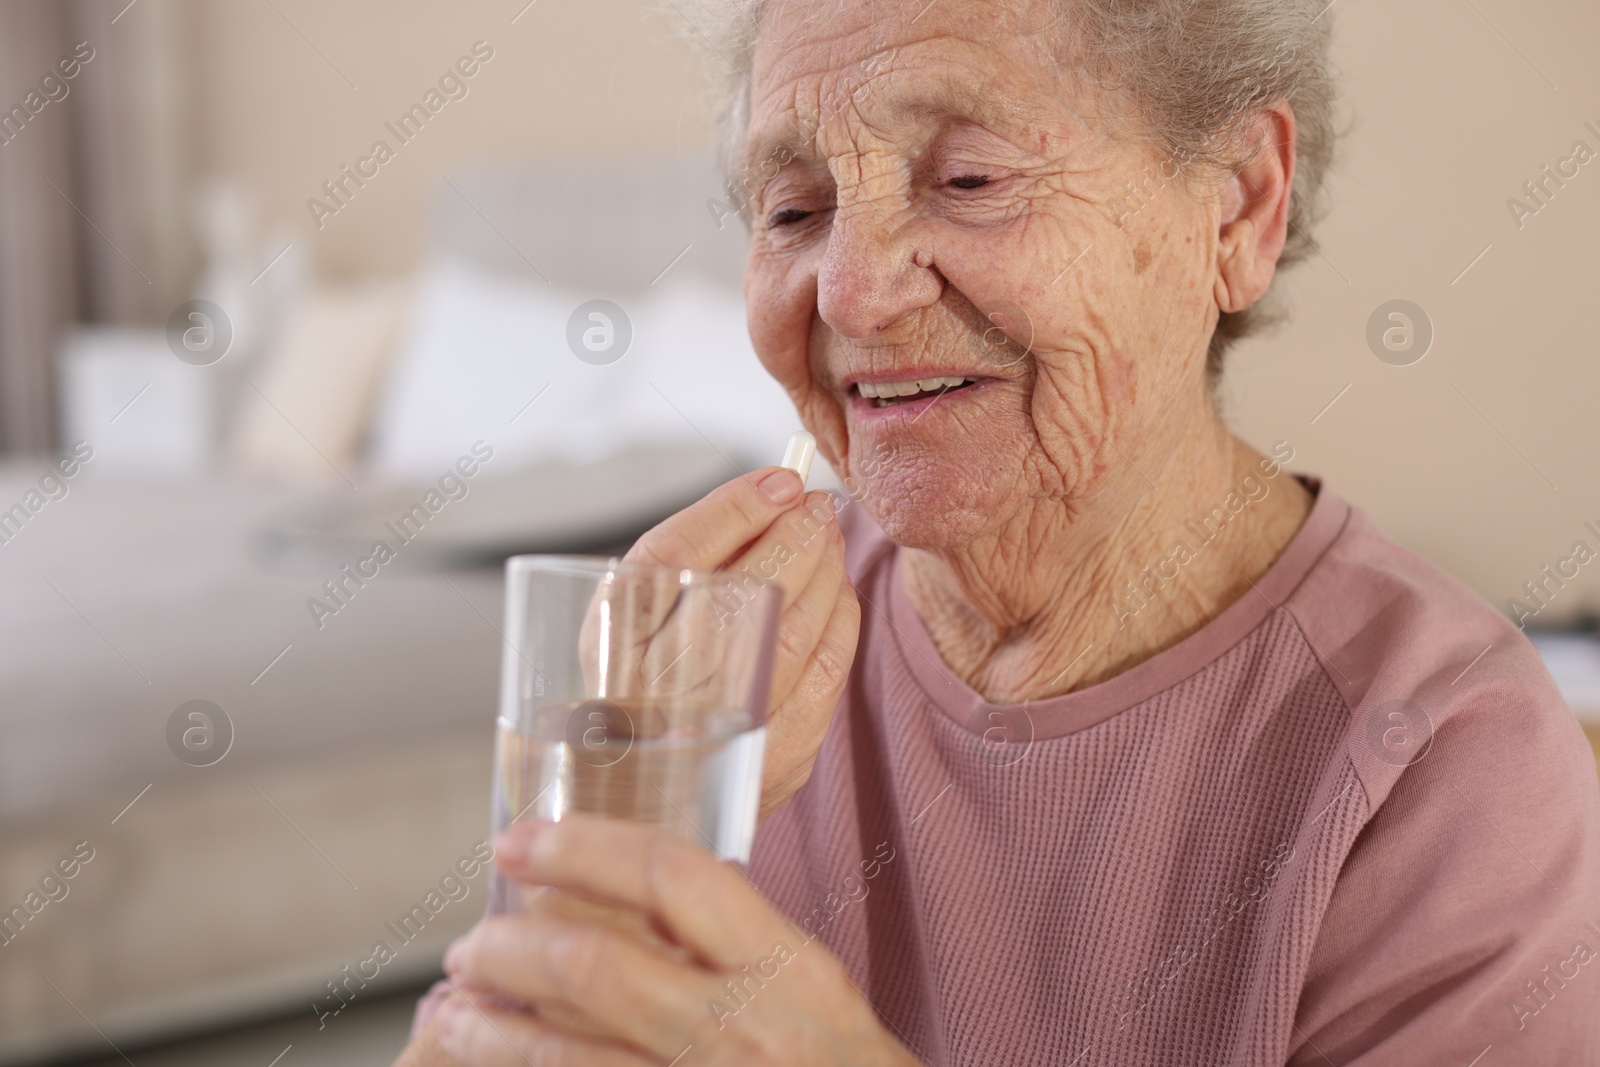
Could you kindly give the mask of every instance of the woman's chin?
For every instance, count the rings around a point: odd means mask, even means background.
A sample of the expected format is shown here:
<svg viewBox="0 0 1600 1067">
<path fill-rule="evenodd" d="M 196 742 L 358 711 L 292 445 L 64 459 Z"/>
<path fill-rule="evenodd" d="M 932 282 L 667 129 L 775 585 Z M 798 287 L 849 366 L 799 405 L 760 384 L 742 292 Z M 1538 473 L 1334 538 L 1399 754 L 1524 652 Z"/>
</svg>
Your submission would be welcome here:
<svg viewBox="0 0 1600 1067">
<path fill-rule="evenodd" d="M 937 466 L 919 466 L 913 470 L 881 472 L 850 486 L 852 494 L 893 542 L 903 547 L 934 550 L 958 547 L 972 542 L 995 524 L 998 500 L 993 499 L 993 485 L 975 484 L 972 470 L 952 470 L 944 477 Z"/>
</svg>

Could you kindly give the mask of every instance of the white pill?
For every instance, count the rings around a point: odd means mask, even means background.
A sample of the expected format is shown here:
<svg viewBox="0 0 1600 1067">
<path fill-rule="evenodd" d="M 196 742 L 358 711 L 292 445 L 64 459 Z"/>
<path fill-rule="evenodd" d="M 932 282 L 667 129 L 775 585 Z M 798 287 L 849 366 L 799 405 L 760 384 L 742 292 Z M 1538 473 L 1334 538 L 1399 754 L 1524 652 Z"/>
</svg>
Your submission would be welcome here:
<svg viewBox="0 0 1600 1067">
<path fill-rule="evenodd" d="M 789 440 L 780 466 L 794 470 L 800 477 L 803 484 L 807 481 L 812 462 L 816 452 L 816 442 L 812 433 L 802 430 L 792 435 Z"/>
</svg>

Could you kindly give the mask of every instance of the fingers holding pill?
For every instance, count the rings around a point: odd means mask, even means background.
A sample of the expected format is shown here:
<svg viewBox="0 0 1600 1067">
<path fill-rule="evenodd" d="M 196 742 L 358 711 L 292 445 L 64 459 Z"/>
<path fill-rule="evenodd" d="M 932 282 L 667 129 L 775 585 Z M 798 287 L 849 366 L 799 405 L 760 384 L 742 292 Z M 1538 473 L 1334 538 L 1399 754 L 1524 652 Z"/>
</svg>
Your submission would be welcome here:
<svg viewBox="0 0 1600 1067">
<path fill-rule="evenodd" d="M 804 488 L 816 450 L 815 438 L 804 430 L 791 436 L 781 464 L 736 477 L 643 534 L 627 554 L 626 561 L 702 570 L 722 569 L 737 552 L 757 539 L 804 495 Z M 831 502 L 825 493 L 813 493 L 807 499 L 814 513 L 826 503 L 831 517 Z"/>
<path fill-rule="evenodd" d="M 852 664 L 859 632 L 860 605 L 845 568 L 845 547 L 831 494 L 804 491 L 804 481 L 816 452 L 815 439 L 803 431 L 792 437 L 781 466 L 764 468 L 728 482 L 644 534 L 626 556 L 627 561 L 689 569 L 743 571 L 762 584 L 776 584 L 783 590 L 768 725 L 761 808 L 763 818 L 787 800 L 806 780 L 837 705 Z M 655 651 L 663 654 L 676 651 L 665 646 Z"/>
<path fill-rule="evenodd" d="M 787 592 L 784 610 L 779 618 L 778 637 L 780 654 L 774 669 L 775 706 L 790 689 L 815 647 L 842 589 L 848 586 L 841 543 L 824 532 L 816 537 L 818 544 L 811 566 L 803 579 L 796 575 L 795 587 Z"/>
<path fill-rule="evenodd" d="M 625 561 L 699 570 L 720 570 L 733 555 L 758 537 L 802 497 L 803 485 L 795 472 L 779 467 L 761 469 L 726 483 L 643 534 L 626 555 Z"/>
<path fill-rule="evenodd" d="M 800 501 L 784 513 L 744 549 L 738 556 L 727 563 L 726 569 L 750 574 L 762 583 L 777 583 L 784 591 L 783 605 L 786 610 L 809 581 L 833 536 L 835 523 L 833 499 L 829 493 L 817 491 L 805 495 Z"/>
</svg>

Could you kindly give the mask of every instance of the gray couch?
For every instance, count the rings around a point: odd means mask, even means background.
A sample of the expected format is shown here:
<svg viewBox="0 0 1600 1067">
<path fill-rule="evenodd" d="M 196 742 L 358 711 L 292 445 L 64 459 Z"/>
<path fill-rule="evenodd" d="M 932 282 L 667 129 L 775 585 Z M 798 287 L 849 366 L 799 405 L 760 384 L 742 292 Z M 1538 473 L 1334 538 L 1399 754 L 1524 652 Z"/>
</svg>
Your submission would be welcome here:
<svg viewBox="0 0 1600 1067">
<path fill-rule="evenodd" d="M 481 482 L 428 537 L 435 550 L 409 550 L 318 626 L 307 605 L 393 498 L 366 488 L 339 514 L 305 511 L 315 493 L 221 476 L 184 480 L 132 479 L 87 467 L 0 547 L 0 906 L 12 919 L 0 925 L 0 1064 L 93 1053 L 273 1012 L 332 1011 L 331 982 L 356 999 L 427 981 L 446 943 L 482 914 L 486 874 L 468 880 L 468 894 L 418 918 L 414 910 L 487 832 L 489 772 L 501 643 L 501 557 L 514 549 L 607 549 L 727 476 L 737 443 L 694 440 L 700 453 L 623 457 L 595 470 L 548 465 Z M 636 164 L 459 174 L 441 191 L 439 244 L 452 255 L 496 269 L 526 269 L 510 245 L 534 250 L 553 283 L 608 293 L 639 290 L 688 243 L 697 247 L 680 265 L 730 285 L 737 279 L 743 234 L 733 219 L 719 230 L 704 203 L 717 189 L 704 164 Z M 231 724 L 232 742 L 218 762 L 183 746 L 224 723 L 173 715 L 189 701 L 209 701 Z M 0 508 L 23 498 L 50 463 L 43 458 L 0 466 Z M 79 845 L 93 854 L 65 879 L 58 864 Z M 381 939 L 399 951 L 379 968 L 363 964 Z M 391 930 L 412 914 L 403 947 Z"/>
</svg>

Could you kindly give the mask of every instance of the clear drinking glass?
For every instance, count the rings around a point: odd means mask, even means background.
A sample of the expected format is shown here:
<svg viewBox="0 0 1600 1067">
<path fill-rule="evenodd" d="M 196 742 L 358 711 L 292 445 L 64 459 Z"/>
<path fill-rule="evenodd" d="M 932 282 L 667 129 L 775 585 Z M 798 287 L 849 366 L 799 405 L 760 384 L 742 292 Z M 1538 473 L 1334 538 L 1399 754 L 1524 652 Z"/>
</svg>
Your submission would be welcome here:
<svg viewBox="0 0 1600 1067">
<path fill-rule="evenodd" d="M 521 820 L 559 820 L 577 811 L 647 823 L 701 844 L 729 860 L 746 863 L 756 826 L 780 589 L 747 573 L 709 573 L 624 563 L 616 559 L 564 556 L 520 556 L 508 560 L 505 633 L 492 812 L 495 833 Z M 489 906 L 490 914 L 540 907 L 572 910 L 660 944 L 652 931 L 610 908 L 504 879 L 496 871 Z"/>
</svg>

